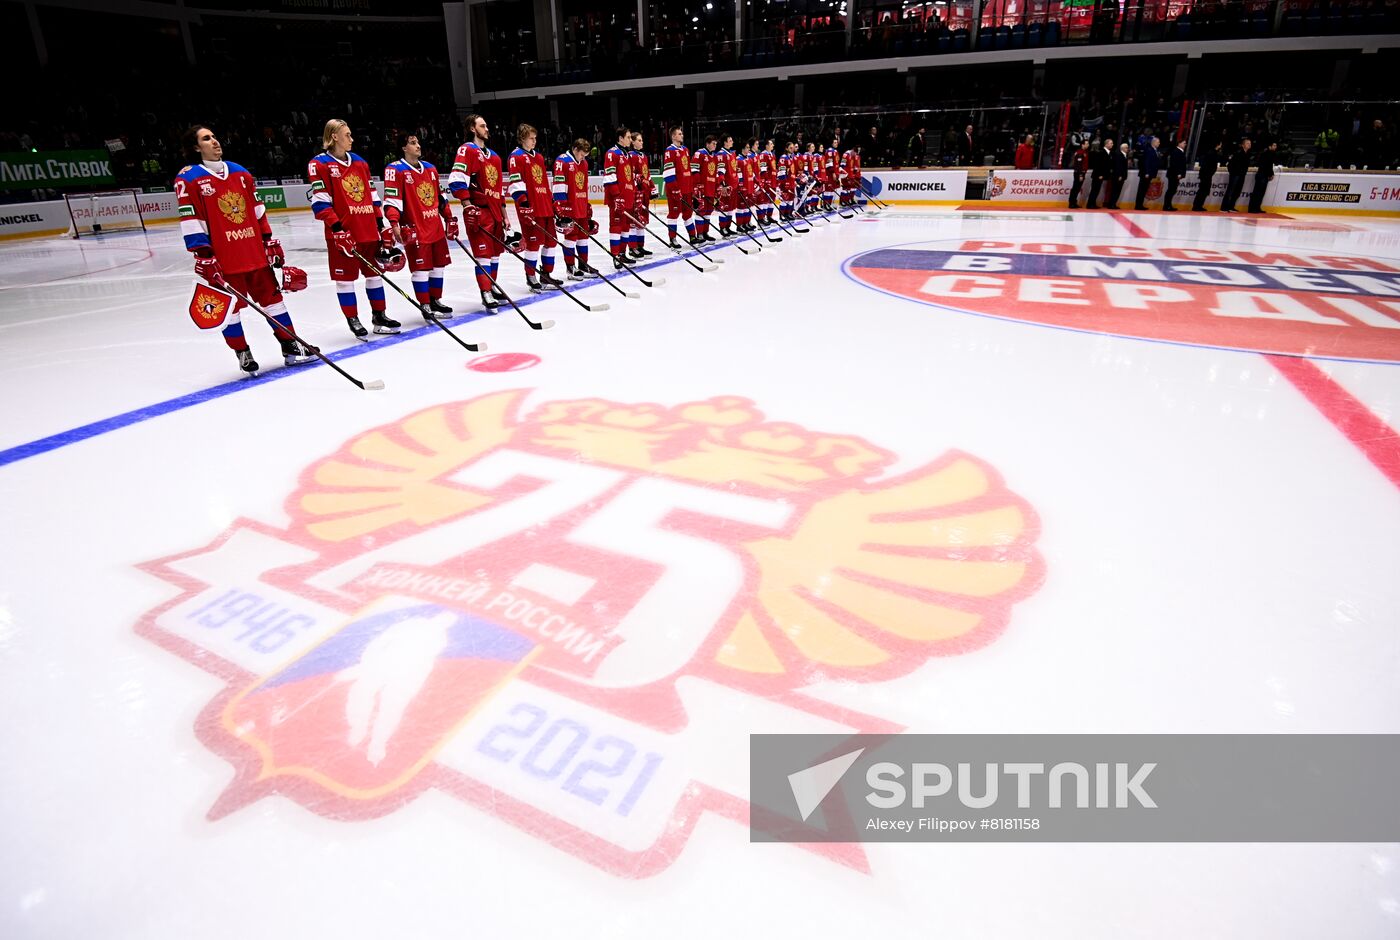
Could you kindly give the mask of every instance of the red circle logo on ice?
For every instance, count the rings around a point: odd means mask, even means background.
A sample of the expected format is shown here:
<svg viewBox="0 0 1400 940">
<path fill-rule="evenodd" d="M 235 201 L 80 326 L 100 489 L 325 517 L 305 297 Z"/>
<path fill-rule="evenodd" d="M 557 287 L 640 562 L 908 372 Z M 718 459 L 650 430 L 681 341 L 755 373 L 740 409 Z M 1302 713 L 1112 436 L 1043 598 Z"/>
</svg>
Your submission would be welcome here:
<svg viewBox="0 0 1400 940">
<path fill-rule="evenodd" d="M 873 250 L 847 259 L 843 269 L 855 280 L 889 294 L 948 309 L 1075 330 L 1174 343 L 1312 357 L 1400 362 L 1400 260 L 1311 247 L 1164 240 L 1095 238 L 1078 241 L 1036 241 L 1007 238 L 922 242 Z"/>
<path fill-rule="evenodd" d="M 496 353 L 476 358 L 467 363 L 467 367 L 475 371 L 493 373 L 521 371 L 533 367 L 541 362 L 540 358 L 532 354 L 522 353 Z"/>
</svg>

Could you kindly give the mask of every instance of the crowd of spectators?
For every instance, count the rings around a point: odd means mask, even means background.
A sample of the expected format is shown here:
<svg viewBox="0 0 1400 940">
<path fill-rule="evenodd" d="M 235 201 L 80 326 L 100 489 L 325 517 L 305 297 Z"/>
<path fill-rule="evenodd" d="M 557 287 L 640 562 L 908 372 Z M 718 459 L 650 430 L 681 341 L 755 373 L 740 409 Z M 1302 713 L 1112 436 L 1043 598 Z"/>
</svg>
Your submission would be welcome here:
<svg viewBox="0 0 1400 940">
<path fill-rule="evenodd" d="M 636 41 L 635 18 L 608 28 L 592 29 L 563 45 L 561 61 L 536 61 L 532 50 L 520 46 L 517 29 L 492 29 L 499 38 L 476 63 L 479 87 L 496 89 L 875 58 L 1087 44 L 1212 40 L 1389 32 L 1400 30 L 1400 3 L 1392 0 L 1159 0 L 1123 5 L 1113 0 L 1073 4 L 1056 0 L 1036 7 L 988 6 L 975 34 L 970 25 L 971 3 L 955 17 L 956 2 L 942 8 L 922 3 L 907 4 L 898 12 L 857 11 L 848 36 L 846 14 L 816 5 L 750 9 L 742 40 L 736 40 L 733 19 L 708 14 L 692 19 L 689 12 L 656 6 L 644 45 Z M 486 16 L 515 16 L 504 9 Z"/>
<path fill-rule="evenodd" d="M 248 166 L 258 179 L 302 180 L 308 158 L 321 151 L 323 123 L 334 116 L 350 122 L 356 149 L 377 170 L 400 156 L 395 139 L 402 131 L 418 134 L 428 160 L 446 168 L 463 136 L 461 118 L 449 104 L 445 65 L 388 60 L 355 70 L 356 84 L 333 82 L 315 66 L 289 64 L 280 85 L 237 96 L 210 96 L 209 81 L 173 89 L 159 110 L 146 98 L 117 90 L 63 96 L 64 106 L 0 129 L 0 150 L 109 149 L 119 185 L 166 189 L 188 158 L 180 149 L 180 135 L 194 120 L 214 127 L 230 159 Z M 1181 100 L 1168 98 L 1155 88 L 1124 85 L 1078 87 L 1064 116 L 1061 102 L 1049 104 L 970 84 L 966 99 L 861 106 L 855 96 L 822 103 L 806 113 L 766 111 L 713 118 L 653 111 L 640 127 L 654 167 L 659 167 L 671 122 L 682 124 L 693 148 L 710 132 L 825 145 L 838 136 L 844 149 L 860 143 L 866 167 L 1011 166 L 1063 169 L 1082 140 L 1127 140 L 1137 152 L 1155 134 L 1174 141 L 1190 129 Z M 1242 137 L 1277 142 L 1280 165 L 1393 167 L 1400 164 L 1400 145 L 1395 134 L 1400 108 L 1345 103 L 1297 105 L 1279 101 L 1281 91 L 1242 93 L 1240 104 L 1207 108 L 1201 141 L 1232 146 Z M 595 102 L 592 114 L 573 107 L 557 122 L 544 103 L 531 98 L 485 105 L 496 148 L 508 153 L 515 145 L 514 127 L 523 120 L 539 128 L 539 149 L 549 155 L 561 152 L 578 136 L 594 142 L 594 164 L 614 141 L 605 101 Z M 6 192 L 5 202 L 58 197 L 59 193 L 31 190 Z"/>
</svg>

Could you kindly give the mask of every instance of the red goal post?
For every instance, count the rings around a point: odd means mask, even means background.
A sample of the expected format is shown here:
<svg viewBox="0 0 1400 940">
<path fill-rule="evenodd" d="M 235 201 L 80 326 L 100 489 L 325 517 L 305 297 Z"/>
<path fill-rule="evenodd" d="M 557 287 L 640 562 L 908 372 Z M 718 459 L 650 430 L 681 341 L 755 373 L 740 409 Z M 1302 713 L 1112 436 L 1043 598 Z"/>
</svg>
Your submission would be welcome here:
<svg viewBox="0 0 1400 940">
<path fill-rule="evenodd" d="M 140 204 L 141 190 L 133 188 L 124 189 L 86 193 L 65 193 L 64 198 L 70 217 L 71 226 L 68 234 L 73 238 L 78 238 L 123 231 L 147 230 Z"/>
</svg>

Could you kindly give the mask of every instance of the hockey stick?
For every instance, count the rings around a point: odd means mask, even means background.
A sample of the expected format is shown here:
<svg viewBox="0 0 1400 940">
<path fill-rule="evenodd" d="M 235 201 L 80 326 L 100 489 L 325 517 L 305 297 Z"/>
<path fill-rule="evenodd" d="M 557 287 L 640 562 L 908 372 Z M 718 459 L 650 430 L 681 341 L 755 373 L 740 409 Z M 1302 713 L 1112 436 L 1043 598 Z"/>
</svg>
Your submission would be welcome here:
<svg viewBox="0 0 1400 940">
<path fill-rule="evenodd" d="M 245 304 L 253 308 L 265 318 L 274 329 L 274 335 L 279 331 L 283 331 L 304 348 L 308 350 L 346 379 L 363 390 L 382 390 L 385 386 L 382 380 L 376 379 L 365 382 L 356 379 L 323 354 L 318 348 L 307 343 L 298 336 L 291 328 L 282 326 L 264 309 L 220 277 L 216 286 L 231 293 Z"/>
<path fill-rule="evenodd" d="M 728 240 L 733 240 L 734 246 L 743 254 L 748 255 L 753 254 L 737 241 L 739 235 L 744 234 L 736 230 L 731 236 L 721 225 L 721 234 L 723 239 Z M 722 217 L 728 214 L 724 209 L 719 209 L 720 213 Z"/>
<path fill-rule="evenodd" d="M 609 309 L 609 305 L 605 302 L 592 305 L 583 302 L 561 285 L 555 285 L 556 289 L 588 312 L 601 312 Z M 514 256 L 525 265 L 526 259 L 519 253 L 489 232 L 483 229 L 484 233 L 499 245 Z M 528 219 L 539 227 L 539 223 L 534 220 L 532 216 L 527 216 Z"/>
<path fill-rule="evenodd" d="M 407 294 L 378 267 L 366 259 L 356 250 L 355 255 L 360 261 L 372 270 L 397 293 L 414 306 L 427 322 L 436 326 L 464 348 L 471 352 L 480 352 L 486 349 L 486 343 L 471 343 L 462 339 L 442 323 L 419 303 Z"/>
<path fill-rule="evenodd" d="M 816 181 L 810 181 L 804 189 L 802 195 L 797 201 L 797 205 L 804 207 L 816 188 Z M 812 219 L 817 218 L 824 222 L 830 224 L 830 220 L 821 215 L 818 211 L 805 214 L 804 218 Z"/>
<path fill-rule="evenodd" d="M 762 245 L 754 235 L 750 232 L 745 232 L 740 229 L 740 234 L 743 234 L 752 239 L 757 247 L 756 251 L 760 252 L 763 250 Z M 736 226 L 738 225 L 737 218 L 737 211 L 736 214 Z"/>
<path fill-rule="evenodd" d="M 665 279 L 660 277 L 651 280 L 641 277 L 625 260 L 620 269 L 627 272 L 646 286 L 650 288 L 665 284 Z M 588 234 L 588 238 L 592 241 L 610 257 L 620 257 L 612 255 L 610 246 L 603 243 L 592 235 Z M 602 273 L 593 269 L 602 279 Z"/>
<path fill-rule="evenodd" d="M 782 205 L 783 201 L 780 193 L 774 190 L 765 188 L 766 193 L 770 199 L 774 200 L 778 213 L 775 219 L 776 223 L 786 231 L 788 231 L 795 235 L 805 234 L 811 228 L 797 228 L 794 222 L 791 220 L 784 222 L 782 218 Z"/>
<path fill-rule="evenodd" d="M 772 224 L 765 224 L 762 217 L 761 207 L 749 207 L 756 210 L 753 213 L 754 223 L 767 241 L 771 243 L 780 243 L 785 240 L 781 236 L 775 237 L 768 234 L 767 229 Z"/>
<path fill-rule="evenodd" d="M 624 214 L 656 237 L 679 257 L 701 272 L 709 272 L 717 270 L 717 266 L 713 264 L 707 267 L 697 264 L 684 253 L 682 249 L 678 248 L 670 243 L 669 239 L 662 239 L 647 225 L 640 222 L 624 210 Z M 708 261 L 714 261 L 720 259 L 712 259 L 692 243 L 691 248 Z M 630 272 L 637 276 L 635 272 Z"/>
<path fill-rule="evenodd" d="M 600 272 L 597 272 L 594 268 L 597 277 L 613 289 L 623 296 L 630 299 L 640 299 L 641 295 L 637 293 L 620 288 Z M 570 223 L 574 225 L 587 236 L 587 232 L 583 228 L 582 223 L 575 223 L 571 218 Z M 535 221 L 532 217 L 531 221 L 538 227 L 544 228 L 542 223 Z"/>
<path fill-rule="evenodd" d="M 710 224 L 708 214 L 701 213 L 700 208 L 699 197 L 692 193 L 690 198 L 693 214 L 695 218 L 702 221 L 704 225 L 708 228 Z M 697 246 L 692 243 L 691 247 L 703 258 L 707 261 L 716 265 L 724 263 L 724 259 L 710 256 Z M 714 241 L 719 241 L 722 239 L 710 239 Z"/>
<path fill-rule="evenodd" d="M 495 289 L 499 291 L 506 300 L 520 316 L 532 329 L 537 330 L 549 329 L 555 325 L 555 321 L 547 319 L 537 322 L 530 319 L 504 290 L 500 288 L 496 280 L 478 260 L 468 247 L 459 239 L 452 239 L 471 259 L 475 265 L 488 279 Z"/>
<path fill-rule="evenodd" d="M 871 202 L 881 209 L 885 209 L 890 208 L 889 204 L 876 198 L 868 188 L 863 178 L 858 181 L 861 191 L 867 198 Z"/>
</svg>

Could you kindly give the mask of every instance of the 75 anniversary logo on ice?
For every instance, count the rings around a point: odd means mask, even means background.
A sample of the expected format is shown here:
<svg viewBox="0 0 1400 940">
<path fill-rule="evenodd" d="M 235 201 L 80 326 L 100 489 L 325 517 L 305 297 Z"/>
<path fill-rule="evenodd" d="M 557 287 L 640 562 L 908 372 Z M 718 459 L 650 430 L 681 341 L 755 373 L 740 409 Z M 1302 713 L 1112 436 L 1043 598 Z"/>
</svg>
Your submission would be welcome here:
<svg viewBox="0 0 1400 940">
<path fill-rule="evenodd" d="M 198 739 L 233 765 L 234 779 L 210 805 L 211 820 L 274 794 L 324 816 L 352 821 L 391 813 L 431 787 L 463 801 L 462 825 L 484 811 L 618 876 L 643 877 L 668 867 L 706 813 L 730 819 L 737 839 L 750 818 L 747 739 L 750 731 L 885 733 L 898 725 L 824 701 L 821 683 L 896 679 L 935 657 L 973 650 L 1000 635 L 1015 603 L 1039 587 L 1036 514 L 982 460 L 956 450 L 897 476 L 887 473 L 897 456 L 864 440 L 769 420 L 745 398 L 722 397 L 670 407 L 589 399 L 527 404 L 519 389 L 432 407 L 363 433 L 305 469 L 285 504 L 286 528 L 242 518 L 204 547 L 140 566 L 177 590 L 136 625 L 139 633 L 227 683 L 195 721 Z M 842 865 L 866 866 L 860 845 L 806 846 Z"/>
</svg>

